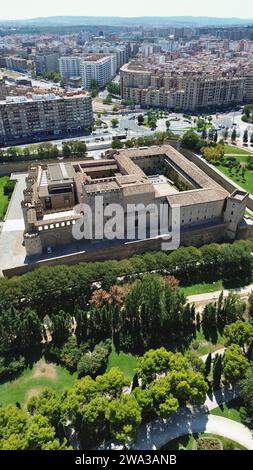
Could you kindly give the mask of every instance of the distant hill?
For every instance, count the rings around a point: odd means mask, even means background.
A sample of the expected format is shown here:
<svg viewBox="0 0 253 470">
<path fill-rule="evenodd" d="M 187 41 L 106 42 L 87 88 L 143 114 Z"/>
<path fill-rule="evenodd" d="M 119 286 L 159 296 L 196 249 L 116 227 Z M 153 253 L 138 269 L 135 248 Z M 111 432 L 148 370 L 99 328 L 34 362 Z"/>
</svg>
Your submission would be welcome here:
<svg viewBox="0 0 253 470">
<path fill-rule="evenodd" d="M 51 17 L 41 17 L 23 20 L 0 20 L 0 24 L 12 26 L 35 25 L 42 26 L 51 25 L 99 25 L 126 25 L 131 26 L 143 24 L 148 25 L 172 25 L 207 26 L 242 26 L 253 25 L 253 19 L 233 18 L 203 17 L 182 16 L 160 17 L 110 17 L 88 16 L 53 16 Z"/>
</svg>

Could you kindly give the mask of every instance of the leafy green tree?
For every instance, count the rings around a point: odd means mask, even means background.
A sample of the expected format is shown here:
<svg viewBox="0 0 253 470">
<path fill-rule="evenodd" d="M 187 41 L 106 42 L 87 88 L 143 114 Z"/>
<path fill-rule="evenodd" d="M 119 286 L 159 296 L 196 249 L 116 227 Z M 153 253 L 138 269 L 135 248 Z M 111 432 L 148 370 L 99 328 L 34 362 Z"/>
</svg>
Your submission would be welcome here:
<svg viewBox="0 0 253 470">
<path fill-rule="evenodd" d="M 108 423 L 106 417 L 106 411 L 110 402 L 109 399 L 103 396 L 96 396 L 87 403 L 81 408 L 82 424 L 82 433 L 85 440 L 89 442 L 93 445 L 103 439 L 105 435 L 108 435 Z"/>
<path fill-rule="evenodd" d="M 62 404 L 60 395 L 52 389 L 45 389 L 37 396 L 32 397 L 27 404 L 27 409 L 31 415 L 39 415 L 47 417 L 49 423 L 57 429 L 61 431 L 62 429 L 61 423 L 62 411 Z"/>
<path fill-rule="evenodd" d="M 124 387 L 129 386 L 130 382 L 128 378 L 126 378 L 120 369 L 115 367 L 108 372 L 102 375 L 96 377 L 96 382 L 97 388 L 99 392 L 111 397 L 112 398 L 118 398 L 123 391 Z"/>
<path fill-rule="evenodd" d="M 191 130 L 189 130 L 184 134 L 181 142 L 183 147 L 184 147 L 191 150 L 199 150 L 201 147 L 200 139 L 198 135 L 198 134 Z"/>
<path fill-rule="evenodd" d="M 137 120 L 138 118 L 138 125 L 143 125 L 144 121 L 144 116 L 141 114 L 139 114 Z"/>
<path fill-rule="evenodd" d="M 51 425 L 48 418 L 39 414 L 32 416 L 22 408 L 15 407 L 11 405 L 0 409 L 0 450 L 36 450 L 57 449 L 61 450 L 68 448 L 66 440 L 60 441 L 56 436 L 55 428 Z"/>
<path fill-rule="evenodd" d="M 84 405 L 89 402 L 98 395 L 98 384 L 90 376 L 86 376 L 76 381 L 73 387 L 64 391 L 62 398 L 62 410 L 64 415 L 66 419 L 71 421 L 74 425 L 76 430 L 79 432 L 82 428 L 82 419 L 81 410 Z"/>
<path fill-rule="evenodd" d="M 188 402 L 197 405 L 202 405 L 205 401 L 206 395 L 208 388 L 205 380 L 203 375 L 190 369 L 186 370 L 181 369 L 180 371 L 173 371 L 169 376 L 171 387 L 171 391 L 174 397 L 176 397 L 181 405 Z"/>
<path fill-rule="evenodd" d="M 28 417 L 26 413 L 23 409 L 19 409 L 12 405 L 5 407 L 0 407 L 0 450 L 22 450 L 27 448 L 27 440 L 26 435 L 29 425 L 28 421 Z"/>
<path fill-rule="evenodd" d="M 224 331 L 224 335 L 226 339 L 225 345 L 228 346 L 233 345 L 231 344 L 236 344 L 242 348 L 243 348 L 244 353 L 246 354 L 247 350 L 253 339 L 253 326 L 241 320 L 236 321 L 236 322 L 229 325 L 225 326 Z"/>
<path fill-rule="evenodd" d="M 155 350 L 152 349 L 146 352 L 143 356 L 138 359 L 137 370 L 138 377 L 140 377 L 144 385 L 150 382 L 155 379 L 157 374 L 165 373 L 170 369 L 170 365 L 171 353 L 163 347 L 162 348 Z"/>
<path fill-rule="evenodd" d="M 205 373 L 205 365 L 202 360 L 195 351 L 191 351 L 186 354 L 186 357 L 189 362 L 189 367 L 196 372 L 199 372 L 204 375 Z"/>
<path fill-rule="evenodd" d="M 111 124 L 113 128 L 117 127 L 118 123 L 119 125 L 119 120 L 117 118 L 113 118 L 111 121 Z"/>
<path fill-rule="evenodd" d="M 112 400 L 109 404 L 106 410 L 106 417 L 109 423 L 111 435 L 117 439 L 127 444 L 135 439 L 138 428 L 141 422 L 141 409 L 137 401 L 134 396 L 125 394 L 118 399 Z"/>
<path fill-rule="evenodd" d="M 240 383 L 241 390 L 240 395 L 243 401 L 243 406 L 240 410 L 241 415 L 244 423 L 247 426 L 251 429 L 253 429 L 253 370 L 252 363 L 251 365 L 247 370 L 245 376 L 245 377 Z"/>
<path fill-rule="evenodd" d="M 43 449 L 43 446 L 55 439 L 55 429 L 51 426 L 47 417 L 36 414 L 28 428 L 27 433 L 28 448 L 32 450 L 38 450 Z"/>
<path fill-rule="evenodd" d="M 240 347 L 236 344 L 231 344 L 233 345 L 228 346 L 225 352 L 223 360 L 223 370 L 224 376 L 227 382 L 233 384 L 244 378 L 249 364 L 248 360 L 244 356 Z"/>
<path fill-rule="evenodd" d="M 103 104 L 111 104 L 112 102 L 112 97 L 109 93 L 103 101 Z"/>
<path fill-rule="evenodd" d="M 67 142 L 63 142 L 62 145 L 62 155 L 65 157 L 67 157 L 71 156 L 71 147 L 69 143 Z"/>
<path fill-rule="evenodd" d="M 99 373 L 103 373 L 105 371 L 108 360 L 109 355 L 111 351 L 111 341 L 107 342 L 102 342 L 95 346 L 94 350 L 83 355 L 80 359 L 77 365 L 78 376 L 81 377 L 85 375 L 89 375 L 92 377 L 96 377 Z"/>
<path fill-rule="evenodd" d="M 106 87 L 108 92 L 111 94 L 116 95 L 120 95 L 120 85 L 117 83 L 111 81 L 109 82 L 108 82 Z"/>
<path fill-rule="evenodd" d="M 139 387 L 136 387 L 133 392 L 133 394 L 135 397 L 141 409 L 143 419 L 146 419 L 154 414 L 154 407 L 153 400 L 151 392 L 147 389 L 143 389 Z"/>
<path fill-rule="evenodd" d="M 158 415 L 159 416 L 163 418 L 169 418 L 173 413 L 173 412 L 177 411 L 178 407 L 178 400 L 174 397 L 171 395 L 169 395 L 164 402 L 159 405 L 159 409 L 157 413 Z"/>
<path fill-rule="evenodd" d="M 243 109 L 243 115 L 244 115 L 248 118 L 250 117 L 253 112 L 253 105 L 249 104 L 247 105 L 245 105 Z"/>
<path fill-rule="evenodd" d="M 16 180 L 11 180 L 7 181 L 4 185 L 3 190 L 4 195 L 8 196 L 9 200 L 12 194 L 16 184 Z"/>
<path fill-rule="evenodd" d="M 121 141 L 123 140 L 118 139 L 114 139 L 112 142 L 112 148 L 115 149 L 122 149 L 124 145 L 125 144 Z"/>
<path fill-rule="evenodd" d="M 77 370 L 77 366 L 81 358 L 82 352 L 81 348 L 79 348 L 76 335 L 74 336 L 69 336 L 69 337 L 60 350 L 60 354 L 58 358 L 63 365 L 69 370 L 73 372 Z"/>
<path fill-rule="evenodd" d="M 92 97 L 96 97 L 98 94 L 99 90 L 99 86 L 97 81 L 93 79 L 90 82 L 90 88 L 89 88 L 92 94 Z"/>
</svg>

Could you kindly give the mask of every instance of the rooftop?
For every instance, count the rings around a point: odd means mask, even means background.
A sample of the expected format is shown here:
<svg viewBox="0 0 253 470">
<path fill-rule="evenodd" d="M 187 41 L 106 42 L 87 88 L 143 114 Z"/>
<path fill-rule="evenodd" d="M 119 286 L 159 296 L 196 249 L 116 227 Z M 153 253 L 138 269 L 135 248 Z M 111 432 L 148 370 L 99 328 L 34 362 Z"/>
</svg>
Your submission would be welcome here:
<svg viewBox="0 0 253 470">
<path fill-rule="evenodd" d="M 176 194 L 168 195 L 167 200 L 170 206 L 178 205 L 183 206 L 188 206 L 196 204 L 206 204 L 210 202 L 219 201 L 224 200 L 228 193 L 222 189 L 203 189 L 195 190 L 184 192 L 180 192 Z"/>
</svg>

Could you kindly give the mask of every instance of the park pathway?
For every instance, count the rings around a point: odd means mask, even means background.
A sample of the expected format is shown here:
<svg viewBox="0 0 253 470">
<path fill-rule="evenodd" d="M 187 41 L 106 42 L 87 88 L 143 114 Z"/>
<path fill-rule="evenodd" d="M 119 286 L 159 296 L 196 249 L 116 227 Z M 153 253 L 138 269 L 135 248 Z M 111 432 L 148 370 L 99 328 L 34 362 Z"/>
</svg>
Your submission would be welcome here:
<svg viewBox="0 0 253 470">
<path fill-rule="evenodd" d="M 220 416 L 211 415 L 201 410 L 194 412 L 185 408 L 174 414 L 170 421 L 162 420 L 157 420 L 144 426 L 142 426 L 139 432 L 137 441 L 133 447 L 134 449 L 149 450 L 156 450 L 167 444 L 170 441 L 179 437 L 194 433 L 209 433 L 219 435 L 233 440 L 248 449 L 253 451 L 253 438 L 250 430 L 240 423 Z"/>
<path fill-rule="evenodd" d="M 253 290 L 253 284 L 244 287 L 234 288 L 230 289 L 232 290 L 228 290 L 226 289 L 208 293 L 204 293 L 193 295 L 187 297 L 188 302 L 198 304 L 204 304 L 209 302 L 218 300 L 219 296 L 223 292 L 224 297 L 228 296 L 230 292 L 233 292 L 237 294 L 241 297 L 243 298 L 248 296 Z"/>
<path fill-rule="evenodd" d="M 223 356 L 226 348 L 225 347 L 223 348 L 218 349 L 211 354 L 212 360 L 214 360 L 216 355 L 219 354 Z M 204 362 L 205 362 L 208 356 L 208 354 L 201 356 L 201 358 L 203 361 Z"/>
<path fill-rule="evenodd" d="M 142 450 L 156 450 L 167 444 L 168 442 L 181 436 L 193 433 L 210 433 L 219 435 L 233 440 L 248 449 L 253 451 L 253 436 L 251 431 L 246 427 L 240 423 L 223 417 L 207 414 L 213 409 L 236 398 L 239 394 L 239 387 L 221 389 L 207 396 L 206 400 L 203 406 L 197 408 L 191 407 L 181 407 L 178 411 L 174 413 L 170 419 L 156 419 L 151 422 L 140 424 L 136 442 L 131 447 L 131 449 Z M 111 441 L 100 447 L 100 449 L 110 449 L 114 450 L 122 448 L 117 442 Z"/>
<path fill-rule="evenodd" d="M 239 387 L 221 389 L 211 394 L 208 394 L 204 405 L 198 408 L 188 407 L 183 407 L 173 414 L 170 419 L 158 419 L 146 424 L 142 424 L 139 429 L 137 440 L 133 447 L 134 449 L 155 450 L 160 448 L 172 440 L 190 433 L 200 432 L 217 434 L 235 441 L 247 448 L 253 450 L 253 437 L 251 431 L 243 425 L 232 420 L 218 416 L 207 414 L 212 410 L 225 403 L 230 401 L 238 396 L 239 392 Z"/>
</svg>

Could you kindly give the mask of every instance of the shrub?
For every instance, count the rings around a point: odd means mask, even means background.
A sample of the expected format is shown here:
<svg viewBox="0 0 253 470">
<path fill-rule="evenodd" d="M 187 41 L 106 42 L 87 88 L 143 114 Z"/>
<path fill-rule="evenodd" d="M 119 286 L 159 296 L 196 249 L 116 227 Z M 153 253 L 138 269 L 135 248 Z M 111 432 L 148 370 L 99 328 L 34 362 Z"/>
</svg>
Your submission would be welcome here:
<svg viewBox="0 0 253 470">
<path fill-rule="evenodd" d="M 219 450 L 223 450 L 222 442 L 217 438 L 201 437 L 203 438 L 199 438 L 196 442 L 196 450 L 215 450 L 213 451 Z"/>
<path fill-rule="evenodd" d="M 26 365 L 25 357 L 21 356 L 9 359 L 6 358 L 2 356 L 0 358 L 0 382 L 3 382 L 12 379 L 21 373 L 24 369 Z"/>
<path fill-rule="evenodd" d="M 89 374 L 91 377 L 95 377 L 99 374 L 103 373 L 105 371 L 109 355 L 110 355 L 112 347 L 110 338 L 107 341 L 101 342 L 95 346 L 94 350 L 83 355 L 79 361 L 77 366 L 78 376 L 79 378 Z"/>
<path fill-rule="evenodd" d="M 8 199 L 10 199 L 14 189 L 15 188 L 16 180 L 10 180 L 6 183 L 5 184 L 3 188 L 3 191 L 5 196 L 8 196 Z"/>
</svg>

